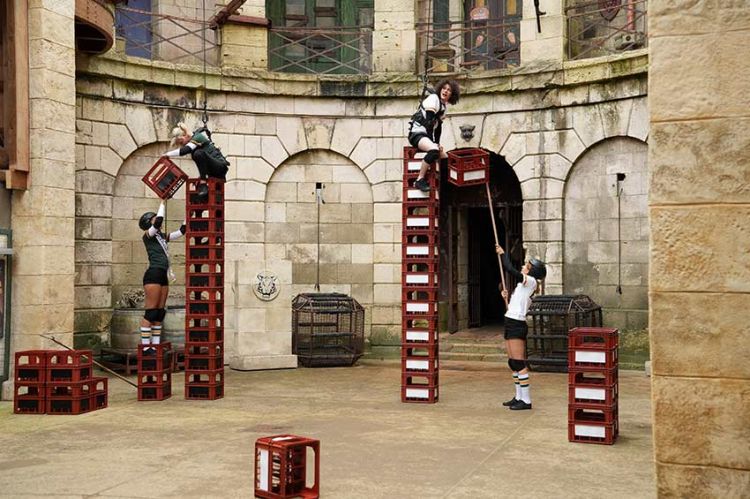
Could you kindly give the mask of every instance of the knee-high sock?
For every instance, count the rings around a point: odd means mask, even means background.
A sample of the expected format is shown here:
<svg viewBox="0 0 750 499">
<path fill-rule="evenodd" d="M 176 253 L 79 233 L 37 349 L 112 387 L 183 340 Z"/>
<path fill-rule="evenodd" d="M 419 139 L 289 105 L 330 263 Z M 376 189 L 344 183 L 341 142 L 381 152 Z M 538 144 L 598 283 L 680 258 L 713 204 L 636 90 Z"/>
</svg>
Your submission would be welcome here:
<svg viewBox="0 0 750 499">
<path fill-rule="evenodd" d="M 520 386 L 520 392 L 521 396 L 520 400 L 521 400 L 529 404 L 531 403 L 530 393 L 529 378 L 529 374 L 527 373 L 525 374 L 519 373 L 518 377 Z"/>
<path fill-rule="evenodd" d="M 154 344 L 160 344 L 160 339 L 161 335 L 162 325 L 158 325 L 156 326 L 152 326 L 151 330 L 152 332 L 151 339 L 151 343 Z"/>
<path fill-rule="evenodd" d="M 518 377 L 519 376 L 517 372 L 513 372 L 512 376 L 513 376 L 514 383 L 515 389 L 515 399 L 517 400 L 521 400 L 521 396 L 520 383 Z"/>
<path fill-rule="evenodd" d="M 150 344 L 151 340 L 152 332 L 152 328 L 150 327 L 145 327 L 141 326 L 140 328 L 141 344 Z"/>
</svg>

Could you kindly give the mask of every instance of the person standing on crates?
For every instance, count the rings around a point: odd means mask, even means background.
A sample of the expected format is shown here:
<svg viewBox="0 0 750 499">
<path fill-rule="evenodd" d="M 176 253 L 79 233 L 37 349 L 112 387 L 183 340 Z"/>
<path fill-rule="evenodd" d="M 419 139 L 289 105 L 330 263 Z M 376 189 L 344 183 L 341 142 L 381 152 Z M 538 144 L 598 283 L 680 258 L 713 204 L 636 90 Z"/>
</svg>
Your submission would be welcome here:
<svg viewBox="0 0 750 499">
<path fill-rule="evenodd" d="M 424 192 L 428 192 L 430 188 L 427 176 L 430 165 L 442 158 L 447 158 L 447 154 L 439 144 L 442 130 L 442 122 L 445 116 L 448 104 L 452 105 L 458 103 L 460 95 L 459 85 L 453 80 L 443 80 L 432 89 L 425 86 L 423 96 L 427 94 L 420 104 L 418 111 L 410 118 L 408 140 L 412 147 L 416 148 L 420 151 L 427 152 L 422 162 L 418 178 L 414 186 Z"/>
<path fill-rule="evenodd" d="M 513 410 L 527 410 L 532 409 L 529 381 L 529 372 L 526 360 L 526 340 L 528 332 L 526 317 L 531 302 L 531 298 L 538 286 L 540 281 L 546 277 L 546 264 L 540 260 L 533 258 L 523 265 L 520 271 L 514 268 L 507 255 L 500 246 L 496 244 L 496 251 L 501 257 L 504 268 L 519 281 L 512 295 L 505 316 L 505 328 L 504 337 L 506 341 L 506 350 L 508 357 L 508 364 L 512 372 L 515 388 L 515 397 L 501 404 Z M 508 299 L 508 291 L 504 288 L 501 292 L 504 299 Z"/>
<path fill-rule="evenodd" d="M 139 218 L 139 228 L 144 231 L 142 238 L 148 256 L 149 266 L 143 276 L 143 284 L 145 296 L 145 312 L 140 325 L 141 344 L 160 344 L 162 324 L 166 315 L 166 303 L 168 295 L 170 280 L 174 282 L 174 276 L 170 267 L 170 260 L 167 246 L 169 242 L 183 236 L 186 231 L 186 225 L 184 221 L 179 229 L 165 235 L 161 230 L 165 213 L 165 204 L 162 200 L 157 212 L 146 212 Z"/>
<path fill-rule="evenodd" d="M 164 153 L 162 157 L 175 157 L 190 154 L 198 169 L 201 181 L 198 187 L 198 194 L 204 198 L 208 193 L 207 178 L 215 178 L 226 182 L 226 176 L 230 163 L 211 140 L 211 132 L 205 127 L 201 127 L 191 134 L 185 123 L 179 123 L 171 132 L 171 145 L 181 147 Z"/>
</svg>

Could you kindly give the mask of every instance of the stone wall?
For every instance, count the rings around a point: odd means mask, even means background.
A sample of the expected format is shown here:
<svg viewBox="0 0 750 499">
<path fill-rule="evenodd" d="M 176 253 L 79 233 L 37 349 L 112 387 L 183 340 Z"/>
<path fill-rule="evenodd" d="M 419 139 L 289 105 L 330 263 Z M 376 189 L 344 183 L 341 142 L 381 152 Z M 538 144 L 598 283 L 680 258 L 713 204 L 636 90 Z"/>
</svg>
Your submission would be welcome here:
<svg viewBox="0 0 750 499">
<path fill-rule="evenodd" d="M 648 271 L 647 165 L 647 148 L 644 143 L 624 138 L 612 138 L 596 144 L 575 163 L 566 184 L 564 204 L 565 214 L 564 232 L 565 236 L 564 289 L 565 294 L 586 294 L 604 308 L 604 324 L 630 330 L 644 329 L 647 325 Z M 626 176 L 620 183 L 617 179 L 618 172 Z M 620 191 L 618 209 L 618 187 Z"/>
<path fill-rule="evenodd" d="M 651 243 L 650 294 L 651 350 L 653 375 L 652 390 L 657 487 L 660 497 L 746 497 L 750 488 L 750 345 L 748 338 L 750 282 L 750 135 L 747 131 L 750 120 L 750 95 L 746 81 L 750 66 L 747 49 L 750 44 L 750 11 L 745 2 L 669 2 L 662 0 L 649 2 L 651 59 L 649 101 L 652 133 L 649 146 Z"/>
</svg>

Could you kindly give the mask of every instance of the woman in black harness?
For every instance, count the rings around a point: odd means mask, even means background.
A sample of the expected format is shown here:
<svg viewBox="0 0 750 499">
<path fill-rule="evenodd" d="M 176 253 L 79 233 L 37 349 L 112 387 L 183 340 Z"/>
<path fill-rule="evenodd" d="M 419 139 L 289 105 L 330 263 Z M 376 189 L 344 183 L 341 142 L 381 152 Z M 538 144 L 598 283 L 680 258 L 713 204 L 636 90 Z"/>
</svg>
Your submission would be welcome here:
<svg viewBox="0 0 750 499">
<path fill-rule="evenodd" d="M 166 206 L 162 200 L 157 213 L 147 212 L 142 215 L 139 221 L 139 227 L 145 231 L 142 238 L 146 249 L 149 261 L 149 266 L 144 275 L 143 282 L 145 297 L 145 313 L 141 323 L 140 331 L 142 344 L 160 344 L 162 324 L 166 314 L 165 307 L 168 295 L 170 277 L 173 281 L 173 276 L 171 272 L 167 243 L 180 237 L 185 234 L 186 226 L 184 221 L 179 229 L 165 235 L 161 230 Z"/>
<path fill-rule="evenodd" d="M 425 192 L 430 190 L 429 184 L 426 178 L 430 165 L 441 158 L 447 158 L 447 154 L 439 144 L 442 130 L 442 124 L 447 108 L 447 104 L 455 104 L 459 101 L 460 91 L 458 84 L 452 80 L 443 80 L 435 86 L 433 90 L 428 90 L 428 96 L 420 103 L 419 110 L 411 117 L 408 140 L 411 145 L 426 154 L 422 162 L 419 174 L 415 187 Z"/>
<path fill-rule="evenodd" d="M 199 175 L 202 180 L 199 185 L 198 192 L 199 196 L 207 196 L 208 188 L 204 180 L 210 177 L 225 181 L 229 163 L 218 148 L 212 143 L 209 130 L 204 127 L 197 130 L 191 134 L 187 126 L 183 123 L 179 123 L 172 131 L 171 146 L 180 146 L 179 148 L 167 152 L 162 156 L 175 157 L 190 154 L 199 171 Z"/>
</svg>

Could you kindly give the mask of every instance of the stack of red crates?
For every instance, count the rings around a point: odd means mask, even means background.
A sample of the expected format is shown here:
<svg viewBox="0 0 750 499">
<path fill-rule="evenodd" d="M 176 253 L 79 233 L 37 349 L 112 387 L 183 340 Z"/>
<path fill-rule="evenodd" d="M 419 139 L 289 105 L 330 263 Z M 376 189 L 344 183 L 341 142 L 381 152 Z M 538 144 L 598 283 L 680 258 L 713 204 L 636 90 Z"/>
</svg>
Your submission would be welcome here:
<svg viewBox="0 0 750 499">
<path fill-rule="evenodd" d="M 580 327 L 569 330 L 568 364 L 569 378 L 569 404 L 568 433 L 569 441 L 605 444 L 614 444 L 619 432 L 618 409 L 618 329 L 595 327 Z"/>
<path fill-rule="evenodd" d="M 208 178 L 208 196 L 199 196 L 198 191 L 198 179 L 188 179 L 186 210 L 187 224 L 186 241 L 186 291 L 185 398 L 211 400 L 222 398 L 224 394 L 224 199 L 224 181 Z"/>
<path fill-rule="evenodd" d="M 93 352 L 89 350 L 32 350 L 16 352 L 15 357 L 16 372 L 15 379 L 14 412 L 18 414 L 63 414 L 76 415 L 107 407 L 108 387 L 108 379 L 104 377 L 92 377 Z"/>
<path fill-rule="evenodd" d="M 296 498 L 315 499 L 319 498 L 320 456 L 320 442 L 316 439 L 286 434 L 266 437 L 257 440 L 255 446 L 255 496 L 267 499 L 279 499 Z M 313 484 L 309 486 L 307 455 L 309 450 L 313 450 L 314 455 Z"/>
<path fill-rule="evenodd" d="M 422 192 L 414 186 L 425 153 L 406 146 L 404 152 L 402 239 L 402 379 L 401 396 L 402 402 L 435 403 L 439 398 L 438 319 L 438 276 L 439 169 L 434 164 L 428 176 L 430 192 Z"/>
<path fill-rule="evenodd" d="M 138 401 L 160 401 L 170 398 L 172 393 L 171 386 L 171 378 L 173 367 L 173 353 L 170 342 L 156 344 L 142 344 L 138 346 L 137 358 L 138 376 Z"/>
</svg>

